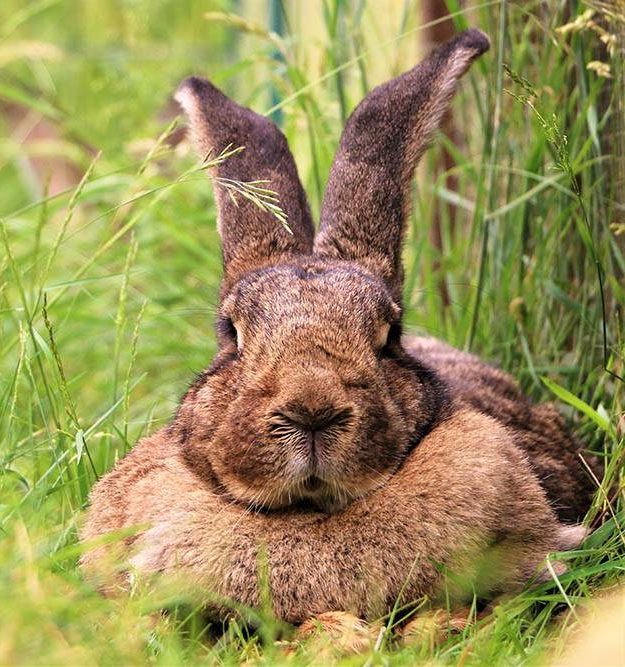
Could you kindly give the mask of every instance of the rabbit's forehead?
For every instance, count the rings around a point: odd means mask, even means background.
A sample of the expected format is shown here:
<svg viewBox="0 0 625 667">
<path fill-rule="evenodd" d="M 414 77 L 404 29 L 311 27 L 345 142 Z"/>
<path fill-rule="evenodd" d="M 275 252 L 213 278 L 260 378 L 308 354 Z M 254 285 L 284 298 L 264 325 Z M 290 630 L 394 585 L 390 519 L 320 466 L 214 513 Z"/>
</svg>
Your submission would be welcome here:
<svg viewBox="0 0 625 667">
<path fill-rule="evenodd" d="M 326 316 L 335 320 L 338 326 L 341 322 L 335 318 L 342 318 L 346 322 L 376 325 L 381 321 L 395 321 L 399 315 L 399 309 L 392 299 L 384 283 L 372 274 L 351 263 L 318 263 L 313 262 L 273 266 L 249 274 L 238 283 L 223 303 L 231 316 L 246 319 L 257 319 L 261 314 L 269 318 L 273 317 L 300 316 L 319 318 Z"/>
</svg>

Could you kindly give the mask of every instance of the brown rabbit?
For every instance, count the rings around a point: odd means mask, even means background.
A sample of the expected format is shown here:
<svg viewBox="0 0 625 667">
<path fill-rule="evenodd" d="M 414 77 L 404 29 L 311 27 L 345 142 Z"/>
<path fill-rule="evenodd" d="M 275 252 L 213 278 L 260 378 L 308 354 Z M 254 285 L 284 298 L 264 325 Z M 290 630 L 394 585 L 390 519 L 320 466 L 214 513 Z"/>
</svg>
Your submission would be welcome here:
<svg viewBox="0 0 625 667">
<path fill-rule="evenodd" d="M 215 611 L 227 606 L 225 599 L 252 606 L 260 604 L 259 559 L 264 559 L 274 613 L 295 624 L 326 611 L 348 611 L 369 619 L 385 613 L 402 593 L 404 601 L 439 593 L 443 584 L 459 599 L 469 590 L 485 596 L 512 589 L 531 579 L 549 552 L 574 548 L 586 532 L 579 526 L 561 524 L 581 518 L 593 492 L 577 459 L 578 447 L 553 409 L 528 403 L 509 376 L 436 340 L 401 337 L 402 248 L 412 172 L 432 138 L 462 74 L 490 46 L 486 35 L 470 29 L 440 47 L 412 70 L 370 92 L 347 122 L 328 182 L 317 236 L 285 137 L 269 120 L 235 104 L 207 81 L 193 77 L 182 84 L 176 97 L 186 112 L 200 155 L 216 154 L 229 145 L 246 147 L 214 169 L 224 264 L 223 288 L 217 326 L 220 350 L 212 365 L 191 385 L 170 425 L 142 441 L 94 488 L 83 540 L 139 525 L 139 534 L 122 542 L 123 569 L 175 575 Z M 289 218 L 290 234 L 268 213 L 242 198 L 233 203 L 222 180 L 269 180 Z M 105 586 L 112 586 L 107 564 L 112 548 L 100 546 L 84 554 L 83 566 Z M 446 568 L 461 577 L 459 586 L 442 576 Z"/>
</svg>

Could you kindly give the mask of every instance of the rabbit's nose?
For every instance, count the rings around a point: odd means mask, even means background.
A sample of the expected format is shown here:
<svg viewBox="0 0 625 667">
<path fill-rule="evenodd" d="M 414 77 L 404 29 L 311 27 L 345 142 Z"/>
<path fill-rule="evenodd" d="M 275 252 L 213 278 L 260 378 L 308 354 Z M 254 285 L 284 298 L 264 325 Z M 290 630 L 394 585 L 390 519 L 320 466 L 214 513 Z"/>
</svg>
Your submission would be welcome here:
<svg viewBox="0 0 625 667">
<path fill-rule="evenodd" d="M 352 410 L 348 408 L 336 409 L 338 408 L 327 408 L 319 410 L 312 410 L 306 406 L 290 404 L 277 411 L 281 418 L 288 423 L 299 430 L 309 432 L 320 432 L 328 429 L 332 427 L 343 427 L 347 425 L 352 415 Z"/>
</svg>

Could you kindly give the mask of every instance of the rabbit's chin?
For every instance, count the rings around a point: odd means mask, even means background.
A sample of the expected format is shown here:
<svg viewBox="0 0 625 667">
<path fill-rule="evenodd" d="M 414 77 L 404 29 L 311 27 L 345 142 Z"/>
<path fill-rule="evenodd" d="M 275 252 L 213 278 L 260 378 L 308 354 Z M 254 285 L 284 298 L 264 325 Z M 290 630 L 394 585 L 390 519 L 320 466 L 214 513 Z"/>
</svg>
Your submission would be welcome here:
<svg viewBox="0 0 625 667">
<path fill-rule="evenodd" d="M 264 493 L 256 493 L 252 502 L 247 499 L 245 494 L 238 494 L 240 500 L 257 510 L 264 511 L 283 511 L 288 510 L 306 512 L 322 512 L 326 514 L 334 514 L 342 511 L 354 501 L 370 493 L 384 485 L 391 475 L 382 473 L 377 480 L 368 479 L 361 484 L 357 484 L 323 479 L 314 475 L 302 477 L 288 484 L 281 484 L 278 490 L 268 490 Z"/>
<path fill-rule="evenodd" d="M 315 476 L 310 476 L 297 485 L 292 497 L 294 501 L 292 504 L 296 508 L 317 510 L 329 514 L 338 512 L 345 508 L 351 502 L 362 494 L 344 488 L 339 484 L 326 481 Z"/>
</svg>

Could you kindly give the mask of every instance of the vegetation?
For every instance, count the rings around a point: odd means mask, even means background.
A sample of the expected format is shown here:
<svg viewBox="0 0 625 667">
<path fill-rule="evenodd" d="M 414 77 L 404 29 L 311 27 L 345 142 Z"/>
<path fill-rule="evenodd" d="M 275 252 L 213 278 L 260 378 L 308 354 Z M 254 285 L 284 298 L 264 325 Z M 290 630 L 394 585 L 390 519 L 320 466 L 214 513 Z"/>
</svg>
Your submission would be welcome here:
<svg viewBox="0 0 625 667">
<path fill-rule="evenodd" d="M 83 581 L 77 568 L 77 532 L 92 484 L 143 435 L 166 422 L 193 373 L 207 366 L 216 349 L 212 325 L 221 269 L 211 188 L 186 145 L 171 141 L 175 111 L 168 99 L 180 79 L 193 72 L 207 75 L 240 102 L 270 114 L 281 124 L 293 148 L 316 214 L 343 121 L 365 90 L 413 65 L 426 33 L 419 0 L 326 0 L 317 3 L 175 0 L 85 3 L 74 0 L 4 0 L 0 6 L 0 487 L 0 664 L 236 663 L 242 661 L 313 663 L 321 657 L 305 649 L 287 659 L 273 643 L 275 627 L 269 620 L 251 636 L 232 623 L 223 634 L 203 626 L 193 608 L 155 621 L 159 601 L 140 593 L 120 600 L 103 599 Z M 586 523 L 597 529 L 570 561 L 558 584 L 525 591 L 501 604 L 476 625 L 436 646 L 401 648 L 386 634 L 371 655 L 344 659 L 347 664 L 414 664 L 415 659 L 451 664 L 536 664 L 562 649 L 587 600 L 617 586 L 625 565 L 623 458 L 625 450 L 625 221 L 623 121 L 625 6 L 622 2 L 498 0 L 465 3 L 446 1 L 455 29 L 476 25 L 492 36 L 493 51 L 474 66 L 454 104 L 456 137 L 442 135 L 419 169 L 406 254 L 406 307 L 409 326 L 471 350 L 511 371 L 536 400 L 558 400 L 587 446 L 604 458 L 606 474 Z"/>
</svg>

